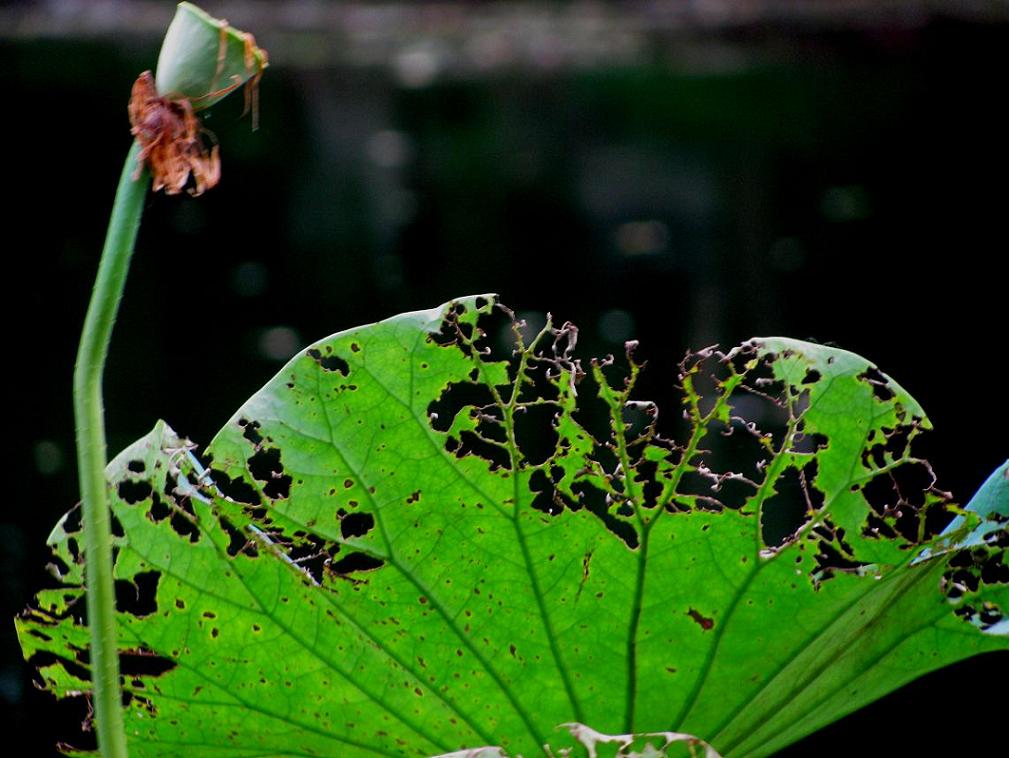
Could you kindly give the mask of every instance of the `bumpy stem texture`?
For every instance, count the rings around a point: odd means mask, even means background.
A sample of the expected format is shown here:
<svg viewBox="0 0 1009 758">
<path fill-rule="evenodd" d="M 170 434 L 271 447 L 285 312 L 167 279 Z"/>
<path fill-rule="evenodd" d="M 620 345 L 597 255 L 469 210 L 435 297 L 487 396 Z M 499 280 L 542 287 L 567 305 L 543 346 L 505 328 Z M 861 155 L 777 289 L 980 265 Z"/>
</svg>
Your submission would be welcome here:
<svg viewBox="0 0 1009 758">
<path fill-rule="evenodd" d="M 87 611 L 91 640 L 90 657 L 96 729 L 99 749 L 105 758 L 123 758 L 127 757 L 116 633 L 115 605 L 110 514 L 106 496 L 105 468 L 107 463 L 102 392 L 102 381 L 111 333 L 122 294 L 142 212 L 149 176 L 145 168 L 135 179 L 139 146 L 135 141 L 128 154 L 119 183 L 96 279 L 81 337 L 74 376 L 74 400 L 77 452 L 84 526 Z"/>
</svg>

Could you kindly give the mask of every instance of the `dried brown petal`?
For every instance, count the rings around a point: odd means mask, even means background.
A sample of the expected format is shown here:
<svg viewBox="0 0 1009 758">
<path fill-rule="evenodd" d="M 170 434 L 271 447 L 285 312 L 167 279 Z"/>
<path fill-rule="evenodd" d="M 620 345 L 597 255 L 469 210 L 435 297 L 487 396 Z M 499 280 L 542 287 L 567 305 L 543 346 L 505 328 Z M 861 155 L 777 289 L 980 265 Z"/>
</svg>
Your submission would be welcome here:
<svg viewBox="0 0 1009 758">
<path fill-rule="evenodd" d="M 128 110 L 132 133 L 141 145 L 140 161 L 147 164 L 153 175 L 153 191 L 163 190 L 168 194 L 178 194 L 185 188 L 191 195 L 196 196 L 215 186 L 220 178 L 220 163 L 218 147 L 214 145 L 208 150 L 201 137 L 203 131 L 189 101 L 184 99 L 172 100 L 158 95 L 152 73 L 145 70 L 133 85 Z"/>
</svg>

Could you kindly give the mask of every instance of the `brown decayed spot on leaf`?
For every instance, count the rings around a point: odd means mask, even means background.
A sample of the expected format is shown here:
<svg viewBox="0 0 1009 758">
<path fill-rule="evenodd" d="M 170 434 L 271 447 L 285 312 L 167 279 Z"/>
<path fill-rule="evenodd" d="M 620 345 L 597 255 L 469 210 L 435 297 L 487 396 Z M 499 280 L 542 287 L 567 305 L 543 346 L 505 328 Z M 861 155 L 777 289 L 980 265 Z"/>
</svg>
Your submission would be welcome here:
<svg viewBox="0 0 1009 758">
<path fill-rule="evenodd" d="M 711 630 L 714 626 L 714 619 L 712 618 L 706 617 L 696 610 L 691 607 L 686 614 L 699 625 L 705 631 Z"/>
<path fill-rule="evenodd" d="M 158 95 L 152 73 L 146 70 L 138 78 L 133 86 L 128 109 L 132 132 L 142 147 L 138 161 L 147 164 L 153 175 L 153 191 L 164 189 L 167 194 L 179 194 L 186 186 L 192 176 L 192 184 L 187 191 L 195 197 L 216 185 L 220 178 L 220 162 L 218 148 L 215 144 L 208 151 L 202 140 L 200 123 L 187 100 L 170 100 Z"/>
</svg>

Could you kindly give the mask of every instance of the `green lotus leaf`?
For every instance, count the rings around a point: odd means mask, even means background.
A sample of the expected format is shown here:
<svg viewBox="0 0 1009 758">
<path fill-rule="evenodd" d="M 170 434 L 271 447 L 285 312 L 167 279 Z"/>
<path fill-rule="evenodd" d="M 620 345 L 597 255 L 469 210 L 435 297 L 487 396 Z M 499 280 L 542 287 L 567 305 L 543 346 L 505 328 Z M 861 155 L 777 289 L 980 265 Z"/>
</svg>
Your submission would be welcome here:
<svg viewBox="0 0 1009 758">
<path fill-rule="evenodd" d="M 582 756 L 611 741 L 627 755 L 653 755 L 704 746 L 727 756 L 767 755 L 928 672 L 982 652 L 1006 649 L 1005 489 L 985 512 L 986 537 L 957 543 L 938 533 L 958 510 L 935 487 L 931 468 L 913 450 L 928 418 L 909 393 L 863 358 L 839 349 L 786 339 L 755 339 L 725 353 L 710 349 L 686 358 L 680 370 L 681 409 L 672 413 L 634 395 L 641 368 L 631 342 L 626 356 L 582 363 L 575 355 L 575 327 L 549 325 L 531 338 L 486 295 L 335 334 L 300 353 L 229 419 L 201 458 L 163 423 L 109 463 L 109 491 L 119 531 L 116 570 L 129 748 L 133 756 L 432 755 L 471 749 L 482 755 L 539 755 L 546 744 Z M 81 541 L 72 512 L 51 535 L 58 586 L 43 592 L 17 622 L 25 656 L 40 662 L 48 688 L 61 697 L 87 691 L 87 635 L 81 623 Z M 953 528 L 958 538 L 977 526 L 975 517 Z"/>
</svg>

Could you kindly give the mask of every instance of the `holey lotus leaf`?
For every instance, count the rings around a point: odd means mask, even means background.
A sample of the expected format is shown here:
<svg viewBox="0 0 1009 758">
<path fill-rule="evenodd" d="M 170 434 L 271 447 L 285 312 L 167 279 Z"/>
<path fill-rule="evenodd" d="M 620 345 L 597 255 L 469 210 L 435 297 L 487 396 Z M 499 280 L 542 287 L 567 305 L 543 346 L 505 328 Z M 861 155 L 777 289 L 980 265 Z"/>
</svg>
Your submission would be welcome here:
<svg viewBox="0 0 1009 758">
<path fill-rule="evenodd" d="M 755 339 L 725 353 L 710 349 L 686 357 L 681 368 L 682 413 L 664 412 L 633 393 L 642 367 L 630 342 L 625 356 L 588 362 L 575 358 L 576 329 L 567 323 L 530 335 L 486 295 L 339 333 L 303 351 L 232 417 L 200 458 L 162 422 L 107 467 L 118 534 L 116 568 L 129 745 L 132 756 L 429 755 L 481 748 L 484 755 L 589 754 L 596 742 L 617 741 L 627 756 L 637 735 L 659 740 L 639 755 L 710 748 L 723 755 L 766 755 L 933 669 L 985 651 L 1009 648 L 1003 609 L 1009 607 L 1005 470 L 988 482 L 1001 493 L 984 510 L 960 509 L 935 487 L 931 467 L 914 453 L 915 439 L 930 424 L 915 399 L 869 362 L 844 350 L 785 339 Z M 45 590 L 17 622 L 22 646 L 51 691 L 60 697 L 87 691 L 87 634 L 81 622 L 82 543 L 73 510 L 51 534 L 57 587 Z M 494 346 L 514 334 L 514 354 Z"/>
</svg>

